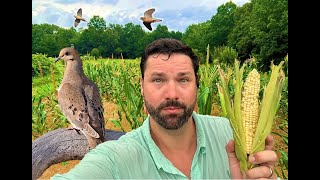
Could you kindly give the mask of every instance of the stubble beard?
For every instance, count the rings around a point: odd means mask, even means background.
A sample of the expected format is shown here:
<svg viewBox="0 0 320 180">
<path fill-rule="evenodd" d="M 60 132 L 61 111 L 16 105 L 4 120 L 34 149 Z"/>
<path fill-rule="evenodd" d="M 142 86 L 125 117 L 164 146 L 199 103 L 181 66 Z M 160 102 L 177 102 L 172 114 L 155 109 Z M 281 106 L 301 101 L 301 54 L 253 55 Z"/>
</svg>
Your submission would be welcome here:
<svg viewBox="0 0 320 180">
<path fill-rule="evenodd" d="M 196 101 L 189 106 L 186 105 L 176 100 L 169 100 L 161 103 L 158 107 L 154 107 L 144 99 L 146 108 L 151 117 L 160 125 L 164 128 L 166 129 L 173 130 L 181 128 L 188 120 L 190 116 L 191 116 L 196 104 Z M 167 107 L 175 107 L 180 108 L 184 111 L 181 113 L 165 114 L 161 114 L 161 110 L 162 110 Z"/>
</svg>

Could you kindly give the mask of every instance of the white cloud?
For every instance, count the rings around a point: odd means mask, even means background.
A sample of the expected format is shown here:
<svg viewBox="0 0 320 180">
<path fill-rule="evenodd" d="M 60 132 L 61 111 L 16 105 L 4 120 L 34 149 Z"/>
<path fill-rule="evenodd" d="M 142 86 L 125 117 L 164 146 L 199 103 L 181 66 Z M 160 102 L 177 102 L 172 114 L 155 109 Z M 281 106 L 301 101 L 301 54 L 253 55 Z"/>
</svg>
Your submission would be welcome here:
<svg viewBox="0 0 320 180">
<path fill-rule="evenodd" d="M 46 23 L 55 24 L 61 27 L 69 28 L 69 27 L 73 26 L 74 16 L 79 8 L 82 8 L 84 18 L 88 20 L 94 16 L 97 15 L 103 18 L 107 23 L 121 24 L 123 25 L 130 22 L 144 26 L 139 18 L 141 17 L 146 10 L 152 7 L 156 8 L 156 11 L 153 16 L 164 20 L 162 24 L 167 26 L 171 30 L 175 30 L 184 31 L 187 26 L 193 23 L 201 23 L 211 18 L 214 14 L 219 6 L 231 0 L 197 0 L 199 1 L 191 0 L 141 0 L 137 1 L 133 0 L 44 0 L 32 0 L 32 23 L 37 24 Z M 234 3 L 240 6 L 251 0 L 233 0 Z M 78 27 L 86 27 L 87 23 L 80 23 Z"/>
<path fill-rule="evenodd" d="M 194 8 L 201 7 L 205 9 L 217 9 L 220 5 L 225 4 L 225 3 L 231 1 L 229 0 L 177 0 L 160 0 L 158 1 L 153 2 L 153 3 L 154 6 L 160 10 L 158 11 L 167 10 L 179 10 L 187 8 Z M 245 2 L 249 2 L 251 0 L 232 0 L 232 2 L 238 5 L 241 5 L 245 3 Z"/>
</svg>

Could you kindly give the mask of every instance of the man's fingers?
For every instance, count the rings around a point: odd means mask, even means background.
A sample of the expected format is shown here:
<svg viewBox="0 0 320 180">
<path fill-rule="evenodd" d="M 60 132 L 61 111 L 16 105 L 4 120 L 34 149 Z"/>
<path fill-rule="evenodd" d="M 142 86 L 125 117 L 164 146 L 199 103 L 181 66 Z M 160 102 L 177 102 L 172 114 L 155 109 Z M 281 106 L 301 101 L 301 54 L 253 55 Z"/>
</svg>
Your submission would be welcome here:
<svg viewBox="0 0 320 180">
<path fill-rule="evenodd" d="M 229 161 L 230 166 L 236 166 L 239 165 L 239 162 L 236 156 L 235 151 L 235 145 L 234 140 L 230 140 L 226 146 L 226 149 Z M 231 168 L 233 167 L 229 167 Z"/>
<path fill-rule="evenodd" d="M 251 162 L 253 164 L 263 164 L 261 163 L 275 164 L 278 160 L 277 154 L 274 151 L 270 150 L 264 150 L 266 151 L 261 151 L 249 156 L 249 162 Z"/>
<path fill-rule="evenodd" d="M 275 173 L 273 168 L 271 166 L 270 168 L 267 166 L 258 166 L 256 167 L 251 169 L 246 172 L 246 178 L 249 179 L 268 178 L 266 179 L 270 178 L 274 179 L 277 178 L 276 173 Z"/>
<path fill-rule="evenodd" d="M 266 137 L 265 144 L 265 150 L 273 150 L 274 144 L 274 140 L 272 135 L 270 134 Z"/>
<path fill-rule="evenodd" d="M 230 140 L 226 146 L 226 150 L 229 156 L 230 153 L 234 153 L 235 149 L 234 144 L 234 140 Z"/>
<path fill-rule="evenodd" d="M 243 176 L 240 170 L 240 163 L 236 156 L 235 151 L 235 145 L 234 140 L 230 140 L 226 146 L 225 147 L 228 156 L 229 162 L 230 172 L 232 179 L 242 179 Z"/>
</svg>

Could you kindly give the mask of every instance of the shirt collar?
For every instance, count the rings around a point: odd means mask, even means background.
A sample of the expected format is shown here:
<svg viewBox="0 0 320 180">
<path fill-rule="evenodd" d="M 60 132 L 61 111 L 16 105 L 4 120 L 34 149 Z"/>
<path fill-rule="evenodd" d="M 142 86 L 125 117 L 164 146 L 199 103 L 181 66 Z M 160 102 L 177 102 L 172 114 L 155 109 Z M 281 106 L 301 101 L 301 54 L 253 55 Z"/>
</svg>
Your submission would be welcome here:
<svg viewBox="0 0 320 180">
<path fill-rule="evenodd" d="M 204 128 L 202 123 L 200 123 L 200 120 L 198 115 L 195 111 L 194 113 L 193 111 L 192 116 L 196 126 L 197 142 L 197 151 L 199 148 L 200 153 L 205 154 L 206 152 L 206 143 L 205 139 L 204 130 L 203 130 Z"/>
<path fill-rule="evenodd" d="M 155 143 L 151 136 L 150 129 L 150 115 L 148 115 L 142 126 L 144 139 L 145 139 L 150 152 L 158 169 L 158 170 L 162 168 L 165 171 L 174 174 L 180 174 L 184 176 L 181 172 L 176 169 L 170 161 L 166 158 L 158 147 Z M 203 154 L 205 154 L 205 142 L 203 128 L 202 124 L 197 121 L 199 121 L 197 113 L 193 112 L 192 115 L 194 121 L 195 121 L 197 137 L 197 148 L 196 153 L 199 152 Z M 194 155 L 197 156 L 197 154 Z"/>
<path fill-rule="evenodd" d="M 173 165 L 163 154 L 156 144 L 155 143 L 151 136 L 150 129 L 150 115 L 148 115 L 142 126 L 143 126 L 143 135 L 145 139 L 150 152 L 158 170 L 161 169 L 162 169 L 167 172 L 174 174 L 179 174 L 179 172 Z"/>
</svg>

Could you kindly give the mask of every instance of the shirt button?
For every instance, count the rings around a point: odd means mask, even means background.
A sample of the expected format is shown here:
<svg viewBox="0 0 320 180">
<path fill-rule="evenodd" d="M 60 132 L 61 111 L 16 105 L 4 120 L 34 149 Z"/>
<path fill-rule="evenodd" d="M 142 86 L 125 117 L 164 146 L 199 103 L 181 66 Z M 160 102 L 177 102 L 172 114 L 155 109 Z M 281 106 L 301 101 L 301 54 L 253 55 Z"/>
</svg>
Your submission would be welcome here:
<svg viewBox="0 0 320 180">
<path fill-rule="evenodd" d="M 204 154 L 206 153 L 206 151 L 203 147 L 203 149 L 201 149 L 201 153 Z"/>
</svg>

